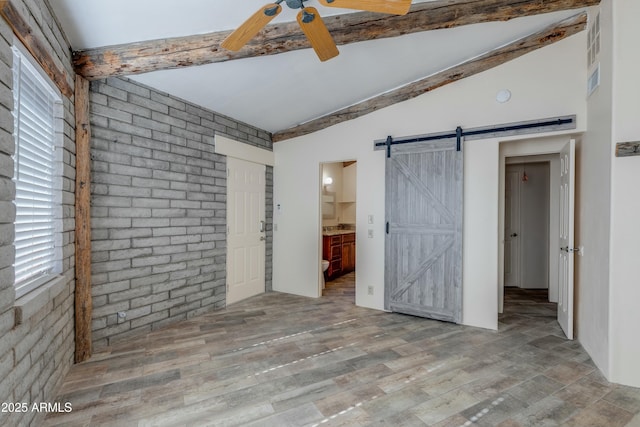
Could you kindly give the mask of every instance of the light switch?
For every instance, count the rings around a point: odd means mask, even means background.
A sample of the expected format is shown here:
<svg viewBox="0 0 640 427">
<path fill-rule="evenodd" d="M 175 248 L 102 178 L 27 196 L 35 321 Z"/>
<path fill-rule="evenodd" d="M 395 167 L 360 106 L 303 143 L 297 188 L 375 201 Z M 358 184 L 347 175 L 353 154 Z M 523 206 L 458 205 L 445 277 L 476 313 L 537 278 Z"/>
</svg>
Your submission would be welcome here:
<svg viewBox="0 0 640 427">
<path fill-rule="evenodd" d="M 368 224 L 373 224 L 374 222 L 374 216 L 370 214 L 369 216 L 368 214 Z"/>
<path fill-rule="evenodd" d="M 368 238 L 373 238 L 374 236 L 374 230 L 372 229 L 368 229 Z"/>
</svg>

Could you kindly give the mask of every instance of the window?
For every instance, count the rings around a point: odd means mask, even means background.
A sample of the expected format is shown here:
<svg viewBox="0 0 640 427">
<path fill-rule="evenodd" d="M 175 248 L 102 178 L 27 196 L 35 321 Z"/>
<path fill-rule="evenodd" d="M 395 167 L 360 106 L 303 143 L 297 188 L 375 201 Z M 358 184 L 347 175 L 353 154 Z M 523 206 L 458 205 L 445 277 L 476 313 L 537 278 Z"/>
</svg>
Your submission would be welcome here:
<svg viewBox="0 0 640 427">
<path fill-rule="evenodd" d="M 53 275 L 61 272 L 61 149 L 57 149 L 61 140 L 62 113 L 61 96 L 39 69 L 32 63 L 30 57 L 21 46 L 13 46 L 14 137 L 16 144 L 16 151 L 14 157 L 14 178 L 16 189 L 15 203 L 16 207 L 15 234 L 15 282 L 16 296 L 19 297 L 50 280 Z"/>
</svg>

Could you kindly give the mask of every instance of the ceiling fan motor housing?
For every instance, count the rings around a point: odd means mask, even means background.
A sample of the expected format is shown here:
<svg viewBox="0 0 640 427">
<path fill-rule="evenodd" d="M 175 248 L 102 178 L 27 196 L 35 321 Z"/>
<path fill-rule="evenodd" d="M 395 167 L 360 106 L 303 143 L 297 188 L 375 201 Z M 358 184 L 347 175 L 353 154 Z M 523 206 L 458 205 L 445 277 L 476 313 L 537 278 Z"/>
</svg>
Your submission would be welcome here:
<svg viewBox="0 0 640 427">
<path fill-rule="evenodd" d="M 304 0 L 286 0 L 286 2 L 287 6 L 293 9 L 299 9 L 303 7 L 303 4 Z"/>
</svg>

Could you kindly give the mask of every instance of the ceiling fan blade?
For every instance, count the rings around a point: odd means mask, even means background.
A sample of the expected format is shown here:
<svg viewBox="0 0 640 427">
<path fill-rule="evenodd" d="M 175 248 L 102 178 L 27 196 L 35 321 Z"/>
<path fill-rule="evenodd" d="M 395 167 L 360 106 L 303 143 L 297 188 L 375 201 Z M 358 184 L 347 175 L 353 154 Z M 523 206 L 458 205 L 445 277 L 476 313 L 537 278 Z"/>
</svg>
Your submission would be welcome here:
<svg viewBox="0 0 640 427">
<path fill-rule="evenodd" d="M 264 6 L 256 12 L 250 17 L 239 27 L 228 36 L 225 39 L 221 44 L 222 47 L 234 51 L 240 50 L 247 42 L 257 35 L 259 31 L 263 28 L 276 16 L 281 12 L 282 8 L 279 4 L 273 3 Z"/>
<path fill-rule="evenodd" d="M 317 10 L 312 7 L 306 7 L 298 13 L 297 18 L 299 24 L 317 55 L 321 61 L 325 61 L 334 57 L 339 54 L 337 47 L 331 35 L 325 25 Z"/>
<path fill-rule="evenodd" d="M 410 0 L 319 0 L 323 5 L 329 7 L 345 8 L 398 15 L 405 15 L 409 11 L 412 1 Z"/>
</svg>

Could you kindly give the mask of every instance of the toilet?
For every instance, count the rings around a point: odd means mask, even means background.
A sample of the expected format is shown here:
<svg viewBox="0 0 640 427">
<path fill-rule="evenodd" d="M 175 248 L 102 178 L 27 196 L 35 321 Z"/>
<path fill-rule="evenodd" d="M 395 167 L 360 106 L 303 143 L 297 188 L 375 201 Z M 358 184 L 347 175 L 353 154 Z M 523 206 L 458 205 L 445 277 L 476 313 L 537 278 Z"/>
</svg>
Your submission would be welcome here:
<svg viewBox="0 0 640 427">
<path fill-rule="evenodd" d="M 322 273 L 322 286 L 323 290 L 325 286 L 325 273 L 327 270 L 329 266 L 329 262 L 330 261 L 324 260 L 321 261 Z"/>
</svg>

